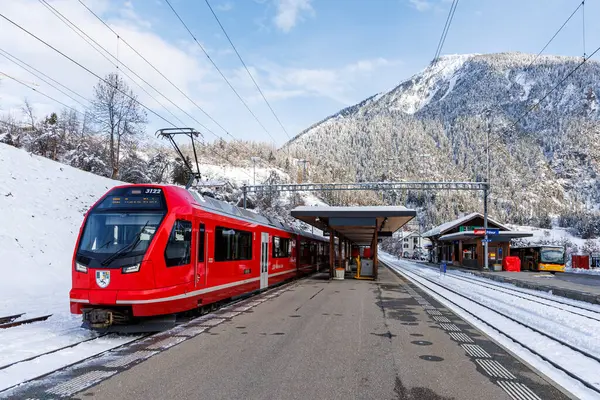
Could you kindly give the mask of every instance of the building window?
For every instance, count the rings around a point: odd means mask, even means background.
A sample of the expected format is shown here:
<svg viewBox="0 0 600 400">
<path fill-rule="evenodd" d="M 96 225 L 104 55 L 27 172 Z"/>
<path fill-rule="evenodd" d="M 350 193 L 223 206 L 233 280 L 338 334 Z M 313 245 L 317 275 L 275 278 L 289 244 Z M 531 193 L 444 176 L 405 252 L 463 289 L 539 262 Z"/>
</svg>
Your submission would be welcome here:
<svg viewBox="0 0 600 400">
<path fill-rule="evenodd" d="M 192 226 L 191 222 L 183 220 L 177 220 L 172 229 L 165 251 L 165 260 L 167 267 L 178 266 L 190 264 L 191 260 L 191 248 Z"/>
<path fill-rule="evenodd" d="M 215 246 L 214 251 L 215 257 L 215 261 L 251 260 L 252 258 L 252 233 L 250 232 L 223 227 L 216 227 L 215 232 Z"/>
<path fill-rule="evenodd" d="M 404 242 L 408 242 L 408 238 L 404 238 Z"/>
<path fill-rule="evenodd" d="M 408 243 L 404 243 L 404 248 L 409 248 L 409 244 Z"/>
<path fill-rule="evenodd" d="M 282 238 L 274 236 L 272 243 L 272 258 L 286 258 L 290 256 L 291 252 L 290 238 Z"/>
<path fill-rule="evenodd" d="M 418 246 L 419 242 L 419 238 L 413 238 L 413 244 L 416 246 Z"/>
</svg>

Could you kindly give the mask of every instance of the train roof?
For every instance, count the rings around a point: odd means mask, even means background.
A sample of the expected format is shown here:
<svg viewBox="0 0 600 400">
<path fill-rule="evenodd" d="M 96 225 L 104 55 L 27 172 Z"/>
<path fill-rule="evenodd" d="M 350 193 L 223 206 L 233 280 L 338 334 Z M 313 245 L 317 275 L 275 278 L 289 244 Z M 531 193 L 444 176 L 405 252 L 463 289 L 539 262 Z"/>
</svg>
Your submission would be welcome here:
<svg viewBox="0 0 600 400">
<path fill-rule="evenodd" d="M 317 240 L 324 241 L 328 241 L 328 238 L 305 231 L 284 223 L 274 217 L 270 217 L 245 209 L 238 207 L 226 202 L 208 196 L 204 196 L 192 189 L 188 189 L 188 191 L 201 207 L 220 214 L 225 214 L 234 218 L 253 222 L 262 225 L 267 226 L 286 231 L 293 234 L 297 234 Z"/>
</svg>

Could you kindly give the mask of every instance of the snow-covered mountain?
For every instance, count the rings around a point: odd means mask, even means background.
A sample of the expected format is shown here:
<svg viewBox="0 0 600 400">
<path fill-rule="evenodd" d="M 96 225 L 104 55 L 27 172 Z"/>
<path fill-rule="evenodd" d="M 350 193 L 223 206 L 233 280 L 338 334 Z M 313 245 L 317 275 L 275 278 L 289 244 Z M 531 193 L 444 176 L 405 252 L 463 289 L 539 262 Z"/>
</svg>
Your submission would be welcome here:
<svg viewBox="0 0 600 400">
<path fill-rule="evenodd" d="M 491 155 L 492 211 L 499 219 L 516 223 L 538 223 L 548 220 L 547 214 L 558 214 L 564 220 L 574 221 L 584 214 L 595 224 L 596 234 L 600 234 L 600 218 L 594 220 L 600 201 L 600 182 L 598 178 L 600 159 L 600 63 L 590 59 L 560 84 L 561 80 L 581 63 L 581 58 L 552 56 L 540 56 L 518 53 L 502 53 L 482 55 L 453 55 L 444 57 L 388 92 L 380 93 L 341 111 L 312 126 L 285 145 L 312 161 L 315 168 L 330 162 L 357 180 L 402 179 L 439 180 L 482 180 L 485 176 L 486 133 L 489 129 Z M 449 195 L 445 193 L 426 196 L 434 205 L 429 223 L 434 224 L 480 207 L 478 199 L 468 194 Z M 425 203 L 426 197 L 415 192 L 410 197 L 417 205 Z"/>
</svg>

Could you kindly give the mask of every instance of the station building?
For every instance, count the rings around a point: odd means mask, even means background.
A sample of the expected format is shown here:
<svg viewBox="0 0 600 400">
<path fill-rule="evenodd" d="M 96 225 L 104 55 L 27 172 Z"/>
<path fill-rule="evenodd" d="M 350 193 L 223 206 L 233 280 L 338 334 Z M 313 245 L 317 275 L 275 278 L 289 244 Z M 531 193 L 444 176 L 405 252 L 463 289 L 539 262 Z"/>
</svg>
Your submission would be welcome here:
<svg viewBox="0 0 600 400">
<path fill-rule="evenodd" d="M 484 255 L 484 241 L 485 236 L 484 223 L 484 216 L 480 213 L 472 213 L 445 223 L 425 232 L 422 236 L 432 241 L 432 249 L 430 253 L 430 261 L 437 263 L 445 261 L 449 264 L 471 268 L 481 269 L 485 266 Z M 502 259 L 510 254 L 510 243 L 511 239 L 534 236 L 528 232 L 519 232 L 513 231 L 506 226 L 488 217 L 488 230 L 498 231 L 488 235 L 488 267 L 501 271 Z"/>
</svg>

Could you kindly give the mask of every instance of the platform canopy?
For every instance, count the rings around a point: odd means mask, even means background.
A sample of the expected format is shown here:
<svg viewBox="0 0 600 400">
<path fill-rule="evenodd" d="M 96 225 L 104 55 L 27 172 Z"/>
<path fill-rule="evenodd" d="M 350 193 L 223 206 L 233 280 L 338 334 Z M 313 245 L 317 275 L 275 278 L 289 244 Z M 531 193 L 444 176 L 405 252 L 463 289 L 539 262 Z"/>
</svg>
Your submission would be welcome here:
<svg viewBox="0 0 600 400">
<path fill-rule="evenodd" d="M 377 237 L 391 237 L 392 233 L 396 231 L 416 217 L 416 211 L 400 206 L 360 206 L 352 207 L 318 206 L 299 206 L 290 211 L 292 216 L 326 232 L 334 231 L 341 234 L 347 239 L 358 245 L 370 245 L 377 229 Z"/>
</svg>

